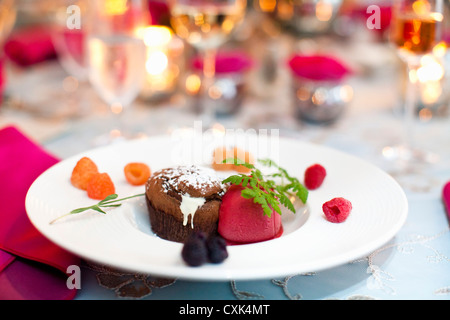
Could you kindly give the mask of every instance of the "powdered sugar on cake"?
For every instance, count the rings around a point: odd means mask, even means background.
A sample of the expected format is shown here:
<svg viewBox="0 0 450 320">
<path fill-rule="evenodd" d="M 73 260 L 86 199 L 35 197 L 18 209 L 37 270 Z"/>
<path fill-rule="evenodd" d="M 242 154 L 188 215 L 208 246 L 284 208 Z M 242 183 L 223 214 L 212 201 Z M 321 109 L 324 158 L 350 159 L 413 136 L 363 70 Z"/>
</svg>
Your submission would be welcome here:
<svg viewBox="0 0 450 320">
<path fill-rule="evenodd" d="M 161 174 L 161 178 L 164 180 L 162 184 L 163 191 L 166 193 L 170 190 L 180 190 L 182 185 L 186 188 L 192 188 L 201 191 L 205 191 L 209 189 L 218 187 L 223 188 L 224 186 L 214 170 L 209 168 L 194 166 L 180 166 L 162 170 L 163 171 L 156 172 L 155 175 Z"/>
</svg>

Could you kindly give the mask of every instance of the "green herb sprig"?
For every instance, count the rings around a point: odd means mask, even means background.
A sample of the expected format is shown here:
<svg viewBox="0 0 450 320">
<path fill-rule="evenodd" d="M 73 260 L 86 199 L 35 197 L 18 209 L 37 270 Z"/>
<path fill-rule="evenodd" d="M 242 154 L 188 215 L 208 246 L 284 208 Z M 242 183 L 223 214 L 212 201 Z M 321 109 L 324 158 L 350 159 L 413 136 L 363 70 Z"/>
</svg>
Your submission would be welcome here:
<svg viewBox="0 0 450 320">
<path fill-rule="evenodd" d="M 96 204 L 88 207 L 84 207 L 72 210 L 72 211 L 53 220 L 49 223 L 51 224 L 67 216 L 80 213 L 85 211 L 92 210 L 99 212 L 103 214 L 107 214 L 106 213 L 102 208 L 112 208 L 119 207 L 123 204 L 117 202 L 119 202 L 133 198 L 140 197 L 146 195 L 143 193 L 119 199 L 117 194 L 113 194 L 108 196 L 107 197 Z"/>
<path fill-rule="evenodd" d="M 246 163 L 236 158 L 230 159 L 225 159 L 223 163 L 239 165 L 243 166 L 251 170 L 250 174 L 239 174 L 233 175 L 223 180 L 223 183 L 230 183 L 236 185 L 242 185 L 244 188 L 241 193 L 242 197 L 249 199 L 253 199 L 254 203 L 260 204 L 265 214 L 270 217 L 274 209 L 280 216 L 282 213 L 280 206 L 282 205 L 294 213 L 296 212 L 295 208 L 290 198 L 294 195 L 298 197 L 305 204 L 308 197 L 308 190 L 297 178 L 293 177 L 284 169 L 279 166 L 273 161 L 269 159 L 262 159 L 257 161 L 267 168 L 275 168 L 277 172 L 269 174 L 264 174 L 252 164 Z M 281 184 L 278 184 L 274 179 L 281 179 Z"/>
</svg>

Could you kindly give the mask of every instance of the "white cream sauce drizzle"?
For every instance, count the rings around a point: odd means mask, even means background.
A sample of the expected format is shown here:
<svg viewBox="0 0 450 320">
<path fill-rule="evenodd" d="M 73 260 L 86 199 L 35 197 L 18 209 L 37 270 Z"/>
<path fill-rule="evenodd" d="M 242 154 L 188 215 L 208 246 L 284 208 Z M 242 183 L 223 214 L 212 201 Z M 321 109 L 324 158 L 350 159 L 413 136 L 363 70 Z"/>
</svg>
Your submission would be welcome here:
<svg viewBox="0 0 450 320">
<path fill-rule="evenodd" d="M 180 209 L 183 215 L 183 226 L 187 225 L 189 215 L 191 215 L 191 228 L 195 227 L 194 226 L 193 222 L 195 213 L 199 207 L 201 207 L 205 202 L 205 198 L 200 198 L 190 197 L 187 193 L 186 195 L 182 195 L 182 199 L 180 207 Z"/>
</svg>

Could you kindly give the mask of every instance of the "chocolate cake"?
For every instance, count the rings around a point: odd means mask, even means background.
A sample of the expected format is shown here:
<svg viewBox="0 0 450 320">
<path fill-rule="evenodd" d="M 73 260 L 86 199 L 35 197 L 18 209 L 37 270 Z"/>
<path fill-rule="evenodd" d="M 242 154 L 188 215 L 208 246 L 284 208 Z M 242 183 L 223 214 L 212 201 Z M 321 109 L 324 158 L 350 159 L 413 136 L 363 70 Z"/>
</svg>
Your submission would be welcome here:
<svg viewBox="0 0 450 320">
<path fill-rule="evenodd" d="M 212 169 L 205 168 L 194 166 L 177 166 L 179 167 L 168 168 L 155 172 L 146 183 L 146 197 L 152 230 L 155 234 L 164 239 L 179 242 L 184 242 L 193 231 L 202 231 L 208 235 L 216 233 L 218 224 L 219 210 L 222 197 L 225 192 L 225 187 Z"/>
</svg>

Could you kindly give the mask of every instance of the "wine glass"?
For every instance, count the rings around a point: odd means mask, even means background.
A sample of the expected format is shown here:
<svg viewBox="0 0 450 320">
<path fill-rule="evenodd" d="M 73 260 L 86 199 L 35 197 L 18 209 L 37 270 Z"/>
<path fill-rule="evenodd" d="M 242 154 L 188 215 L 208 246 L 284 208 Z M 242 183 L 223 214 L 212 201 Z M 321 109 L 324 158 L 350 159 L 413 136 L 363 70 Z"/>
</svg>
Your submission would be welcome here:
<svg viewBox="0 0 450 320">
<path fill-rule="evenodd" d="M 46 108 L 45 112 L 50 115 L 54 114 L 55 118 L 63 116 L 69 120 L 79 118 L 89 114 L 93 111 L 87 95 L 91 94 L 91 87 L 88 81 L 88 69 L 85 43 L 86 34 L 82 19 L 86 14 L 87 4 L 88 0 L 59 0 L 50 6 L 49 15 L 49 19 L 52 23 L 52 42 L 59 62 L 66 75 L 62 80 L 63 88 L 58 94 L 65 103 L 58 106 L 57 110 Z"/>
<path fill-rule="evenodd" d="M 201 108 L 203 119 L 208 125 L 212 122 L 214 115 L 214 108 L 207 105 L 207 95 L 214 82 L 216 58 L 218 48 L 227 41 L 229 35 L 244 18 L 247 4 L 247 0 L 171 0 L 171 23 L 178 36 L 185 40 L 202 54 L 203 58 L 203 72 Z"/>
<path fill-rule="evenodd" d="M 88 66 L 89 70 L 88 75 L 90 83 L 102 99 L 108 104 L 118 123 L 115 128 L 110 131 L 109 142 L 113 142 L 118 138 L 131 138 L 132 134 L 125 124 L 124 113 L 138 96 L 143 84 L 145 77 L 146 47 L 140 35 L 143 29 L 148 23 L 148 12 L 145 0 L 91 0 L 87 11 L 88 19 L 88 35 L 87 40 Z"/>
<path fill-rule="evenodd" d="M 67 26 L 67 11 L 70 4 L 78 7 L 81 17 L 86 15 L 87 0 L 63 0 L 59 5 L 54 15 L 54 23 L 52 36 L 52 40 L 60 63 L 63 68 L 70 76 L 74 77 L 77 81 L 82 82 L 87 81 L 88 75 L 88 71 L 86 58 L 85 41 L 86 35 L 81 23 L 79 28 Z"/>
<path fill-rule="evenodd" d="M 433 49 L 438 42 L 441 35 L 441 25 L 444 17 L 443 13 L 444 7 L 443 0 L 394 0 L 393 7 L 393 14 L 391 28 L 390 41 L 396 48 L 398 55 L 405 63 L 407 67 L 407 85 L 404 102 L 404 118 L 405 124 L 404 141 L 401 145 L 385 147 L 383 150 L 383 154 L 386 158 L 394 160 L 407 165 L 409 168 L 414 165 L 421 165 L 435 162 L 439 159 L 437 155 L 426 150 L 420 149 L 414 146 L 417 137 L 414 134 L 414 127 L 418 88 L 418 71 L 421 65 L 421 59 L 426 55 L 432 53 Z"/>
</svg>

